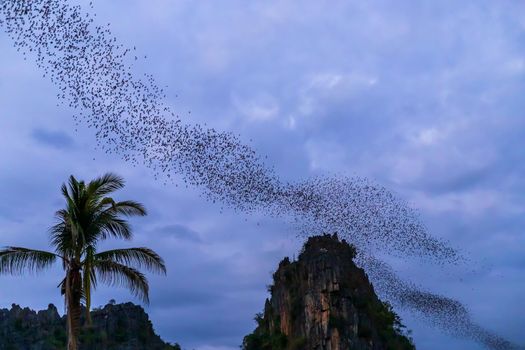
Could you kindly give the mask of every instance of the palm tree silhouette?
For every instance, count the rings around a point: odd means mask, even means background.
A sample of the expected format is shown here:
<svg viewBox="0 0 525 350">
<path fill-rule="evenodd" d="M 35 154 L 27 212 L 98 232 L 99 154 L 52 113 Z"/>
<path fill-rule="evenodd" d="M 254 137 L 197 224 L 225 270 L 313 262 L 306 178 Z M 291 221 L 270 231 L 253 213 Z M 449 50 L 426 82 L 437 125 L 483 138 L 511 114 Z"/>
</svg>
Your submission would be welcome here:
<svg viewBox="0 0 525 350">
<path fill-rule="evenodd" d="M 57 223 L 50 228 L 51 244 L 54 248 L 54 252 L 43 251 L 19 247 L 7 247 L 0 250 L 0 274 L 20 274 L 25 271 L 40 271 L 49 267 L 57 261 L 61 261 L 66 275 L 59 285 L 66 301 L 68 340 L 68 350 L 77 350 L 79 337 L 81 305 L 83 300 L 86 308 L 86 322 L 90 324 L 91 291 L 95 289 L 99 281 L 109 285 L 127 287 L 133 294 L 144 302 L 149 303 L 149 286 L 146 276 L 138 270 L 145 267 L 148 271 L 166 274 L 166 269 L 163 259 L 153 251 L 145 247 L 118 249 L 101 252 L 96 251 L 99 241 L 109 238 L 118 238 L 128 240 L 132 239 L 132 231 L 125 217 L 146 215 L 146 211 L 142 204 L 132 201 L 116 201 L 107 195 L 124 187 L 124 179 L 114 174 L 108 173 L 86 184 L 71 175 L 67 185 L 63 184 L 61 190 L 66 202 L 66 207 L 56 212 Z"/>
</svg>

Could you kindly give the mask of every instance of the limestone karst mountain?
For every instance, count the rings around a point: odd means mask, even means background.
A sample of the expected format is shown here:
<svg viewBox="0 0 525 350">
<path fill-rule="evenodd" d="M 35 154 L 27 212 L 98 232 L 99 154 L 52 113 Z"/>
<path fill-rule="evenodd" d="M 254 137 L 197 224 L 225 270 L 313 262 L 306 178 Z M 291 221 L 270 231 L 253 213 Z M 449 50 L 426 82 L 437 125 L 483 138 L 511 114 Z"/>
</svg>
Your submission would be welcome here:
<svg viewBox="0 0 525 350">
<path fill-rule="evenodd" d="M 80 350 L 180 350 L 180 346 L 167 344 L 154 332 L 151 322 L 142 307 L 130 303 L 120 304 L 109 303 L 105 307 L 93 310 L 92 315 L 93 326 L 83 328 L 80 338 Z M 65 318 L 60 316 L 55 306 L 50 304 L 47 310 L 35 311 L 13 304 L 11 309 L 0 309 L 0 350 L 52 350 L 65 349 L 66 339 Z"/>
<path fill-rule="evenodd" d="M 243 339 L 243 350 L 395 350 L 416 349 L 409 337 L 405 335 L 399 317 L 394 313 L 389 305 L 379 300 L 364 271 L 356 266 L 352 260 L 356 254 L 354 248 L 343 240 L 341 242 L 336 235 L 323 235 L 309 238 L 297 260 L 292 262 L 287 258 L 281 261 L 277 270 L 273 275 L 274 283 L 269 288 L 272 297 L 266 301 L 263 313 L 256 316 L 257 327 L 254 332 Z"/>
</svg>

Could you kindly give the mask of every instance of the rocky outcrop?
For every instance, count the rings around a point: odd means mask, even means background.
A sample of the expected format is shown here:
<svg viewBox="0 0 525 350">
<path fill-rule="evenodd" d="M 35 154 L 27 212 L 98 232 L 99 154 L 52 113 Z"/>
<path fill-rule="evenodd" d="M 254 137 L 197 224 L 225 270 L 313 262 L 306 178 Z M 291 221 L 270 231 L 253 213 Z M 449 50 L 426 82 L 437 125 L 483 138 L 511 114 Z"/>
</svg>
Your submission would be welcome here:
<svg viewBox="0 0 525 350">
<path fill-rule="evenodd" d="M 55 306 L 50 304 L 47 310 L 43 310 L 38 312 L 13 304 L 11 309 L 0 309 L 0 349 L 5 350 L 26 349 L 37 350 L 58 349 L 61 344 L 57 341 L 63 336 L 65 337 L 65 330 L 60 331 L 61 327 L 65 329 L 65 322 L 63 322 Z"/>
<path fill-rule="evenodd" d="M 274 282 L 269 288 L 272 297 L 266 301 L 263 314 L 256 315 L 258 325 L 255 331 L 244 339 L 243 346 L 244 350 L 277 350 L 281 349 L 312 350 L 379 350 L 414 349 L 411 340 L 404 335 L 399 317 L 394 313 L 389 305 L 379 300 L 364 271 L 356 266 L 352 260 L 355 256 L 355 249 L 344 241 L 340 241 L 336 235 L 323 235 L 309 238 L 297 260 L 292 262 L 287 258 L 282 260 L 273 276 Z"/>
<path fill-rule="evenodd" d="M 83 327 L 80 337 L 80 350 L 180 350 L 179 346 L 165 343 L 154 331 L 148 316 L 141 307 L 131 303 L 119 304 L 110 303 L 104 307 L 92 311 L 92 325 Z M 13 304 L 11 309 L 0 309 L 0 350 L 52 350 L 65 349 L 66 339 L 66 325 L 65 318 L 60 316 L 55 306 L 50 304 L 46 310 L 36 312 L 32 310 Z"/>
</svg>

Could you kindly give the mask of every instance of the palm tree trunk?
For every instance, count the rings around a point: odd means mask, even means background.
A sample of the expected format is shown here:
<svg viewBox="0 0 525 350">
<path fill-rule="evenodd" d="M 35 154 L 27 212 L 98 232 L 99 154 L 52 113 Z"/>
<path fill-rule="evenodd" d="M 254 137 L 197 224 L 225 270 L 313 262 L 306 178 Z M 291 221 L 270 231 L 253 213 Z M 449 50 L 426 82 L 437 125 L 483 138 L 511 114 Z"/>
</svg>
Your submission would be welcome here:
<svg viewBox="0 0 525 350">
<path fill-rule="evenodd" d="M 78 338 L 80 327 L 81 301 L 81 280 L 80 269 L 77 267 L 73 267 L 67 272 L 66 283 L 66 295 L 65 293 L 67 309 L 67 325 L 68 339 L 67 350 L 78 350 Z"/>
<path fill-rule="evenodd" d="M 86 284 L 87 288 L 84 289 L 85 294 L 85 298 L 86 318 L 86 324 L 87 326 L 91 326 L 92 325 L 92 321 L 90 312 L 91 304 L 91 298 L 90 284 L 88 281 Z"/>
<path fill-rule="evenodd" d="M 89 326 L 92 324 L 90 312 L 91 306 L 91 278 L 93 265 L 94 253 L 94 248 L 90 245 L 86 250 L 86 255 L 84 264 L 83 269 L 83 277 L 82 275 L 84 297 L 85 301 L 86 321 L 86 325 Z"/>
</svg>

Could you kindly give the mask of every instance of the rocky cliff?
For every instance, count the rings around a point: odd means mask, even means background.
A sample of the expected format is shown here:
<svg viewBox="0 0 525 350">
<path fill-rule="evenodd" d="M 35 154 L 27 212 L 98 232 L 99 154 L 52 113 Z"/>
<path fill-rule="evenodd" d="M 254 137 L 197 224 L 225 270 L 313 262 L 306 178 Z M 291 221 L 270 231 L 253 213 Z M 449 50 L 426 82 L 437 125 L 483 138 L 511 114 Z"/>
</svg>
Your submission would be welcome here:
<svg viewBox="0 0 525 350">
<path fill-rule="evenodd" d="M 285 350 L 381 350 L 414 349 L 411 340 L 403 334 L 403 327 L 398 316 L 394 313 L 389 305 L 379 300 L 364 271 L 354 264 L 355 251 L 353 247 L 344 241 L 340 241 L 335 234 L 311 237 L 304 246 L 297 260 L 292 262 L 287 258 L 283 259 L 273 277 L 273 284 L 269 288 L 272 297 L 265 302 L 264 313 L 256 315 L 258 325 L 254 332 L 244 338 L 243 346 L 244 350 Z"/>
<path fill-rule="evenodd" d="M 155 334 L 152 325 L 142 307 L 130 303 L 120 304 L 111 303 L 102 308 L 93 310 L 92 315 L 92 326 L 83 328 L 80 338 L 80 350 L 180 350 L 179 345 L 170 345 L 163 342 L 159 336 Z M 66 325 L 65 318 L 60 316 L 55 306 L 50 304 L 47 310 L 36 312 L 32 310 L 13 304 L 11 309 L 0 309 L 0 350 L 52 350 L 65 349 L 66 339 Z"/>
</svg>

